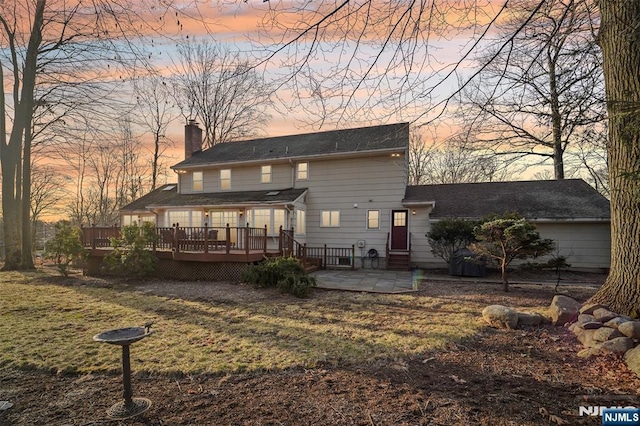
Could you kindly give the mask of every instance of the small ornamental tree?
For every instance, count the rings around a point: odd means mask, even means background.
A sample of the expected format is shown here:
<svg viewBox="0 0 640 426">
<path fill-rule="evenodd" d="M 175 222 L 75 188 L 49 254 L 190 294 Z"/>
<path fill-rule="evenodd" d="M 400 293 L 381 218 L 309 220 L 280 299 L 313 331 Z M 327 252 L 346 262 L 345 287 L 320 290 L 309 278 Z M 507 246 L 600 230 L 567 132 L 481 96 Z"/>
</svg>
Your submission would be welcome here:
<svg viewBox="0 0 640 426">
<path fill-rule="evenodd" d="M 61 221 L 55 224 L 55 236 L 50 240 L 46 244 L 44 257 L 53 260 L 58 268 L 59 272 L 66 277 L 69 275 L 69 267 L 72 262 L 80 261 L 85 259 L 88 252 L 83 246 L 80 236 L 80 229 L 72 227 L 68 221 Z"/>
<path fill-rule="evenodd" d="M 515 217 L 512 213 L 504 217 L 494 219 L 483 223 L 475 228 L 474 233 L 478 241 L 472 245 L 473 251 L 500 266 L 505 293 L 509 291 L 509 286 L 507 274 L 507 268 L 513 260 L 542 256 L 551 252 L 555 246 L 553 240 L 541 238 L 534 224 L 521 217 Z"/>
<path fill-rule="evenodd" d="M 449 265 L 453 254 L 457 250 L 468 246 L 475 241 L 474 229 L 479 223 L 475 221 L 453 218 L 449 219 L 444 219 L 434 223 L 431 227 L 431 229 L 426 235 L 433 254 L 445 260 Z"/>
<path fill-rule="evenodd" d="M 154 272 L 157 264 L 157 259 L 154 253 L 149 249 L 157 241 L 158 237 L 156 233 L 154 224 L 149 222 L 144 222 L 142 226 L 135 224 L 124 226 L 121 230 L 121 237 L 111 237 L 111 244 L 113 251 L 106 256 L 105 255 L 103 269 L 105 272 L 140 277 L 146 276 Z"/>
</svg>

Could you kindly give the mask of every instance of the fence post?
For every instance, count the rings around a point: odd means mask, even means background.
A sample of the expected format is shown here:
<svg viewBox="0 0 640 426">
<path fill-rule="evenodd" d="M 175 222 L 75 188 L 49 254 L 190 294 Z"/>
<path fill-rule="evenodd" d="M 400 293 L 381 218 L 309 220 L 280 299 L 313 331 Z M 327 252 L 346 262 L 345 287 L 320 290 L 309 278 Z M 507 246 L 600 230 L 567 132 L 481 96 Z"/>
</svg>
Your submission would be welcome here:
<svg viewBox="0 0 640 426">
<path fill-rule="evenodd" d="M 307 245 L 305 242 L 302 247 L 302 260 L 303 266 L 305 266 L 306 268 L 307 262 Z"/>
<path fill-rule="evenodd" d="M 248 222 L 245 229 L 245 252 L 248 256 L 249 253 L 250 247 L 250 230 Z"/>
<path fill-rule="evenodd" d="M 177 253 L 179 252 L 180 246 L 178 236 L 179 223 L 175 223 L 173 226 L 173 236 L 172 240 L 173 244 L 173 251 Z"/>
<path fill-rule="evenodd" d="M 207 254 L 208 254 L 209 244 L 208 227 L 208 223 L 206 221 L 204 224 L 204 234 L 203 238 L 204 242 L 204 253 Z"/>
<path fill-rule="evenodd" d="M 353 270 L 357 269 L 355 267 L 355 245 L 352 244 L 352 248 L 351 265 L 351 269 Z"/>
<path fill-rule="evenodd" d="M 327 261 L 327 247 L 326 242 L 324 245 L 323 260 L 324 269 L 326 269 Z"/>
<path fill-rule="evenodd" d="M 91 244 L 91 248 L 94 249 L 96 248 L 96 244 L 95 229 L 95 223 L 91 225 L 90 238 Z"/>
<path fill-rule="evenodd" d="M 265 255 L 267 252 L 267 226 L 265 223 L 264 231 L 263 246 L 263 251 Z"/>
</svg>

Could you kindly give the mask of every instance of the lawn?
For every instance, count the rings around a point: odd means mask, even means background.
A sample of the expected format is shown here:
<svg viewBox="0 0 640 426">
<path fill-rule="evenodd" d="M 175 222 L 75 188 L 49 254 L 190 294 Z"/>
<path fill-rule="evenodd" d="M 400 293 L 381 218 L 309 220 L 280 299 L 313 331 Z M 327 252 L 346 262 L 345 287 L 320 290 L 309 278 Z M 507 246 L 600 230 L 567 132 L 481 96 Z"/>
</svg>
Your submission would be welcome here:
<svg viewBox="0 0 640 426">
<path fill-rule="evenodd" d="M 396 359 L 413 356 L 472 335 L 482 327 L 478 314 L 483 306 L 436 297 L 329 293 L 303 300 L 275 294 L 270 290 L 261 290 L 265 297 L 246 300 L 187 300 L 176 297 L 148 294 L 121 284 L 110 287 L 79 279 L 53 280 L 41 273 L 0 273 L 0 336 L 11 336 L 0 341 L 0 365 L 69 373 L 118 372 L 121 352 L 112 346 L 93 342 L 92 336 L 108 329 L 139 325 L 153 321 L 156 334 L 132 346 L 136 371 L 167 374 L 189 374 L 267 371 L 322 365 L 360 365 L 383 359 Z M 251 288 L 238 284 L 238 291 L 258 292 Z"/>
<path fill-rule="evenodd" d="M 119 424 L 105 419 L 106 409 L 121 398 L 120 349 L 92 341 L 93 335 L 109 329 L 155 322 L 155 334 L 131 346 L 134 395 L 150 399 L 154 403 L 148 412 L 126 422 L 129 426 L 171 425 L 360 425 L 483 425 L 600 424 L 599 418 L 580 418 L 577 407 L 584 395 L 639 395 L 640 381 L 617 356 L 583 360 L 575 355 L 582 347 L 567 329 L 548 325 L 514 330 L 497 330 L 486 327 L 479 318 L 483 307 L 495 303 L 532 310 L 543 310 L 554 295 L 555 283 L 535 282 L 536 276 L 526 277 L 527 284 L 513 284 L 510 293 L 504 293 L 499 283 L 426 279 L 414 294 L 386 295 L 317 290 L 304 301 L 269 289 L 258 290 L 243 284 L 198 282 L 104 280 L 78 276 L 68 279 L 45 274 L 0 273 L 0 401 L 8 401 L 12 407 L 0 412 L 0 424 L 24 425 Z M 584 302 L 596 289 L 598 277 L 572 284 L 577 275 L 564 283 L 560 290 Z"/>
</svg>

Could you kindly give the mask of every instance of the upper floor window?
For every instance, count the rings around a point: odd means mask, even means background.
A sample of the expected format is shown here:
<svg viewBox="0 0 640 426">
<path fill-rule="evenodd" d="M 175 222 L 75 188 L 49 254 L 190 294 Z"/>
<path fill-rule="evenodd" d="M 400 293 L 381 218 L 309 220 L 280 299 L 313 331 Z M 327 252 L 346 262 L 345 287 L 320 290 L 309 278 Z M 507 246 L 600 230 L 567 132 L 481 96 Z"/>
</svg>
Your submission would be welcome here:
<svg viewBox="0 0 640 426">
<path fill-rule="evenodd" d="M 340 211 L 321 211 L 320 227 L 340 227 Z"/>
<path fill-rule="evenodd" d="M 192 190 L 195 192 L 202 192 L 203 190 L 203 172 L 201 171 L 194 171 L 192 174 Z"/>
<path fill-rule="evenodd" d="M 231 170 L 229 169 L 224 169 L 220 170 L 220 189 L 223 190 L 227 190 L 231 189 Z"/>
<path fill-rule="evenodd" d="M 264 165 L 266 166 L 261 166 L 261 183 L 270 183 L 272 180 L 272 172 L 271 165 Z"/>
<path fill-rule="evenodd" d="M 300 180 L 307 180 L 308 178 L 308 162 L 303 162 L 301 163 L 297 163 L 297 179 Z"/>
<path fill-rule="evenodd" d="M 378 210 L 368 210 L 367 213 L 367 229 L 379 229 L 380 227 L 380 211 Z"/>
</svg>

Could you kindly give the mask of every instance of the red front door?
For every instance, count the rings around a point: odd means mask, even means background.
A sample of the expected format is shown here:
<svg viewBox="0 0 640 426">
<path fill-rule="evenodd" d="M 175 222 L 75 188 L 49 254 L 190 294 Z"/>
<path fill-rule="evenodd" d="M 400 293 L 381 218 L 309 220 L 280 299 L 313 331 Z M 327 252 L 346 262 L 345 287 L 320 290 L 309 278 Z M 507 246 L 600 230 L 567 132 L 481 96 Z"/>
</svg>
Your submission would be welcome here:
<svg viewBox="0 0 640 426">
<path fill-rule="evenodd" d="M 392 220 L 391 227 L 391 250 L 407 250 L 408 222 L 408 210 L 393 210 L 391 220 Z"/>
</svg>

